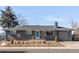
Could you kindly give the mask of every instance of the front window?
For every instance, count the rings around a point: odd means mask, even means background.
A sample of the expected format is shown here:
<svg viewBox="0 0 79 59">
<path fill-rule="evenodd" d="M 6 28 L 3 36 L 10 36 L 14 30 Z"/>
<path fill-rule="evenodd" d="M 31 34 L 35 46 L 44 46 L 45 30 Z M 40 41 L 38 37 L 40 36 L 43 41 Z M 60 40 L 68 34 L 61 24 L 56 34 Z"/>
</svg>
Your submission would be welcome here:
<svg viewBox="0 0 79 59">
<path fill-rule="evenodd" d="M 16 34 L 16 30 L 12 31 L 10 31 L 10 35 L 11 34 L 15 35 Z"/>
<path fill-rule="evenodd" d="M 31 34 L 33 33 L 30 31 L 28 31 L 29 36 Z"/>
<path fill-rule="evenodd" d="M 52 34 L 48 31 L 47 30 L 46 35 L 50 35 Z"/>
</svg>

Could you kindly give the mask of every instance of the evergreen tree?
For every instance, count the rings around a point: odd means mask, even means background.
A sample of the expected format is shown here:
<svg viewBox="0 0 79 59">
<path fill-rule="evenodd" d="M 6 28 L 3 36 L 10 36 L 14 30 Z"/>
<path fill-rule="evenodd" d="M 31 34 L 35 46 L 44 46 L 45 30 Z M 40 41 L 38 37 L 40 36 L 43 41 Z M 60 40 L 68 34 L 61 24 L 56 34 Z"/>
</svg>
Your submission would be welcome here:
<svg viewBox="0 0 79 59">
<path fill-rule="evenodd" d="M 1 10 L 0 22 L 0 26 L 2 26 L 2 28 L 6 29 L 10 28 L 15 27 L 20 24 L 18 23 L 17 18 L 14 12 L 13 12 L 11 7 L 9 6 L 4 9 L 6 10 Z M 7 40 L 7 33 L 6 31 L 6 36 L 5 40 Z"/>
<path fill-rule="evenodd" d="M 18 21 L 16 21 L 17 17 L 16 16 L 12 10 L 12 9 L 9 5 L 8 8 L 7 6 L 5 10 L 1 10 L 1 16 L 0 25 L 4 28 L 11 28 L 16 26 L 20 24 L 18 24 Z"/>
</svg>

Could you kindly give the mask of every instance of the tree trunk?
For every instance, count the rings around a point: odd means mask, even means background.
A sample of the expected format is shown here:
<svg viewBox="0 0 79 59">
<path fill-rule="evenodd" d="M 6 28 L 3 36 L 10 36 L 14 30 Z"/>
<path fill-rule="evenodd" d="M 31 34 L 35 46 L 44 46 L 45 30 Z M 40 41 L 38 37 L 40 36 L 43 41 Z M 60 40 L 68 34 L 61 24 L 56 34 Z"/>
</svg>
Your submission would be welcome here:
<svg viewBox="0 0 79 59">
<path fill-rule="evenodd" d="M 5 34 L 6 35 L 5 40 L 6 42 L 7 38 L 7 30 Z"/>
</svg>

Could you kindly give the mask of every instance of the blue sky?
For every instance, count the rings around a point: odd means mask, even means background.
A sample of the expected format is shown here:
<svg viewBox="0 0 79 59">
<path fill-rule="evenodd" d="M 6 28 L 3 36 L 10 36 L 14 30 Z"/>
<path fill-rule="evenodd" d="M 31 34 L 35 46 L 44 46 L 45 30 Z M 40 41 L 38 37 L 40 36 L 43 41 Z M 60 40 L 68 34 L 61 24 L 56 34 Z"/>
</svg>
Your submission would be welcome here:
<svg viewBox="0 0 79 59">
<path fill-rule="evenodd" d="M 19 18 L 20 15 L 19 21 L 20 19 L 20 23 L 26 24 L 26 22 L 31 25 L 54 25 L 54 22 L 57 21 L 58 21 L 60 27 L 61 26 L 66 27 L 70 27 L 71 19 L 76 20 L 74 21 L 79 22 L 79 7 L 74 7 L 76 6 L 72 7 L 74 6 L 70 7 L 72 6 L 12 6 L 13 10 Z M 0 10 L 4 10 L 5 8 L 5 6 L 0 6 Z"/>
</svg>

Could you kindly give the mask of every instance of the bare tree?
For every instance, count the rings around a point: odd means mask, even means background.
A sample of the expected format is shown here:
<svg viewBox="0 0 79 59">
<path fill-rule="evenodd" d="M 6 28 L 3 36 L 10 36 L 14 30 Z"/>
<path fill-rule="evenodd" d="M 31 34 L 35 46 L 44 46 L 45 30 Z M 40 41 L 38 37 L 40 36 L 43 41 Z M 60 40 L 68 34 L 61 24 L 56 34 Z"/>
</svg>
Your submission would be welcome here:
<svg viewBox="0 0 79 59">
<path fill-rule="evenodd" d="M 26 18 L 20 15 L 18 15 L 18 20 L 20 25 L 27 25 L 28 23 Z"/>
<path fill-rule="evenodd" d="M 78 24 L 78 22 L 73 19 L 71 19 L 70 22 L 71 28 L 75 28 L 74 29 L 79 27 Z"/>
</svg>

